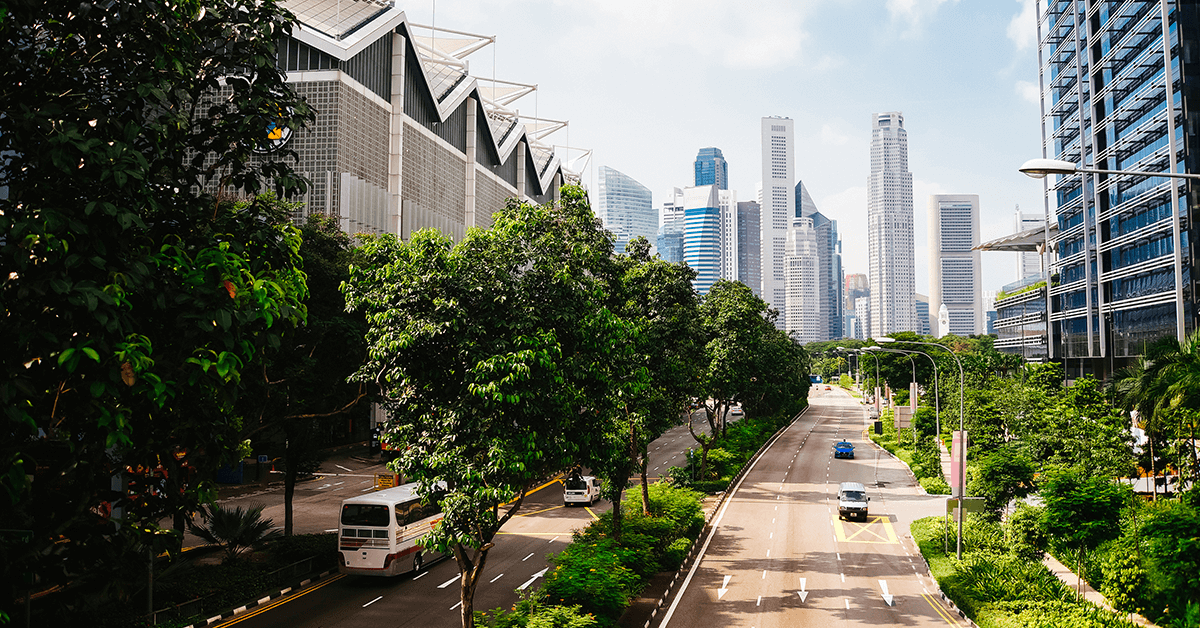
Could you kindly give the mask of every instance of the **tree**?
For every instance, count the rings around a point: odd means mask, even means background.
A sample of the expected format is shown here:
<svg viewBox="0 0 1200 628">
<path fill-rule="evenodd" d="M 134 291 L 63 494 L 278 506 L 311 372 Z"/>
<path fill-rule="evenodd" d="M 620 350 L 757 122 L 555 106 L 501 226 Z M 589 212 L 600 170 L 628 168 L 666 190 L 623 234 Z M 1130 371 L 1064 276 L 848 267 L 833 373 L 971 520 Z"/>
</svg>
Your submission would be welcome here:
<svg viewBox="0 0 1200 628">
<path fill-rule="evenodd" d="M 557 205 L 535 206 L 513 202 L 495 215 L 491 230 L 472 229 L 458 245 L 433 231 L 421 231 L 406 242 L 387 236 L 366 240 L 345 287 L 348 308 L 366 317 L 368 358 L 354 379 L 376 384 L 389 419 L 387 436 L 397 447 L 396 469 L 418 483 L 418 493 L 430 499 L 440 498 L 444 518 L 422 545 L 428 549 L 453 554 L 459 567 L 463 627 L 473 626 L 473 596 L 498 529 L 517 512 L 527 491 L 553 473 L 570 468 L 578 458 L 581 445 L 589 441 L 599 405 L 587 395 L 605 358 L 594 351 L 627 336 L 628 327 L 606 310 L 605 278 L 610 276 L 612 241 L 593 216 L 582 189 L 566 186 Z"/>
<path fill-rule="evenodd" d="M 1076 552 L 1076 573 L 1081 576 L 1085 555 L 1106 541 L 1117 538 L 1120 533 L 1120 513 L 1130 500 L 1129 488 L 1113 484 L 1109 478 L 1088 477 L 1072 469 L 1060 469 L 1050 473 L 1041 488 L 1040 493 L 1044 501 L 1044 520 L 1047 533 L 1065 548 Z"/>
<path fill-rule="evenodd" d="M 212 191 L 292 190 L 300 183 L 286 163 L 287 151 L 251 158 L 265 143 L 270 127 L 299 128 L 314 116 L 275 67 L 276 45 L 292 22 L 275 1 L 157 3 L 45 3 L 20 0 L 6 3 L 0 19 L 0 180 L 0 267 L 4 268 L 0 296 L 5 312 L 0 393 L 9 435 L 0 446 L 0 528 L 32 531 L 28 543 L 5 543 L 0 558 L 0 605 L 7 608 L 36 571 L 42 582 L 85 582 L 92 573 L 109 573 L 114 527 L 103 519 L 111 506 L 124 525 L 147 524 L 203 501 L 203 480 L 236 449 L 240 419 L 230 411 L 240 391 L 244 369 L 286 328 L 303 320 L 303 275 L 298 268 L 296 229 L 264 222 L 257 204 L 238 211 Z M 119 472 L 146 490 L 113 494 L 105 489 Z"/>
<path fill-rule="evenodd" d="M 993 519 L 998 520 L 1001 512 L 1014 500 L 1027 496 L 1034 491 L 1034 477 L 1036 469 L 1034 463 L 1014 446 L 1009 445 L 998 448 L 980 457 L 975 466 L 968 489 L 970 494 L 985 497 L 984 509 Z"/>
</svg>

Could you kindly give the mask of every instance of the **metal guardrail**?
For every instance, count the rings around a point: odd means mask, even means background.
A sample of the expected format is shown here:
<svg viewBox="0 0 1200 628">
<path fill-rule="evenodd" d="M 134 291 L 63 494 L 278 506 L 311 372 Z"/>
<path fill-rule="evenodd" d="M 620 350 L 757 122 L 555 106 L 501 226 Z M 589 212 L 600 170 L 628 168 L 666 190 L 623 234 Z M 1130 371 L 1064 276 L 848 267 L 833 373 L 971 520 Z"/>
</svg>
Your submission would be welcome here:
<svg viewBox="0 0 1200 628">
<path fill-rule="evenodd" d="M 215 593 L 151 612 L 148 617 L 152 625 L 157 625 L 160 620 L 169 620 L 202 615 L 213 610 L 207 605 L 212 604 Z M 317 557 L 312 556 L 267 573 L 269 578 L 274 578 L 282 574 L 286 578 L 293 578 L 299 575 L 310 573 Z"/>
</svg>

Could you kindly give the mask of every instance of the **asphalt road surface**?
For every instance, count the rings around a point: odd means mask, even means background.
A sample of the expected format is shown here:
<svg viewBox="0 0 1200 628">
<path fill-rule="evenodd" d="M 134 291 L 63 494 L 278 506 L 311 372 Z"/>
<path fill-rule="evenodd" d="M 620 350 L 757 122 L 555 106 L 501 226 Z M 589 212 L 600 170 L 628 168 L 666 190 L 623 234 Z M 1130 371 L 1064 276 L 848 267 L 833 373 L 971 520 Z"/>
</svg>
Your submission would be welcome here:
<svg viewBox="0 0 1200 628">
<path fill-rule="evenodd" d="M 311 586 L 227 620 L 220 626 L 312 628 L 454 627 L 461 625 L 459 573 L 453 558 L 427 565 L 420 574 L 389 578 L 335 575 Z M 562 482 L 554 480 L 527 496 L 517 516 L 510 520 L 496 538 L 474 599 L 475 611 L 509 607 L 517 601 L 519 589 L 540 586 L 539 578 L 548 566 L 547 553 L 562 551 L 570 541 L 572 531 L 584 527 L 611 505 L 604 500 L 591 507 L 564 507 Z M 325 463 L 321 477 L 297 486 L 295 504 L 297 533 L 336 531 L 341 499 L 372 490 L 373 474 L 384 472 L 384 467 L 342 457 Z M 682 466 L 686 461 L 685 451 L 696 444 L 685 426 L 677 426 L 652 443 L 649 477 L 656 478 L 671 466 Z M 265 506 L 264 514 L 282 523 L 282 489 L 277 487 L 224 502 L 238 505 Z M 707 425 L 700 413 L 694 415 L 694 429 L 707 432 Z"/>
<path fill-rule="evenodd" d="M 924 496 L 900 463 L 865 441 L 866 419 L 862 405 L 840 389 L 825 392 L 821 386 L 810 397 L 810 408 L 764 453 L 717 515 L 706 550 L 660 623 L 659 627 L 730 626 L 762 628 L 884 625 L 931 626 L 961 625 L 930 588 L 931 580 L 907 531 L 911 520 L 944 511 L 945 498 Z M 866 522 L 840 521 L 837 511 L 837 489 L 841 481 L 863 482 L 871 498 Z M 856 445 L 855 459 L 832 459 L 832 444 L 845 438 Z"/>
</svg>

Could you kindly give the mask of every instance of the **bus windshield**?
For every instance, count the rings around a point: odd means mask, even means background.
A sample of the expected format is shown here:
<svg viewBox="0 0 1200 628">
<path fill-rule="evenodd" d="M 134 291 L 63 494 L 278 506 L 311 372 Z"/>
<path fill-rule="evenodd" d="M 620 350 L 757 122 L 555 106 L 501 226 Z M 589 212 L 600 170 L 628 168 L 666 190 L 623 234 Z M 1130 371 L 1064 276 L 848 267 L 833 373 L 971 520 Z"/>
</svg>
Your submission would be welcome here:
<svg viewBox="0 0 1200 628">
<path fill-rule="evenodd" d="M 341 521 L 342 525 L 353 526 L 387 527 L 389 523 L 389 507 L 385 505 L 357 504 L 344 504 L 342 508 Z"/>
</svg>

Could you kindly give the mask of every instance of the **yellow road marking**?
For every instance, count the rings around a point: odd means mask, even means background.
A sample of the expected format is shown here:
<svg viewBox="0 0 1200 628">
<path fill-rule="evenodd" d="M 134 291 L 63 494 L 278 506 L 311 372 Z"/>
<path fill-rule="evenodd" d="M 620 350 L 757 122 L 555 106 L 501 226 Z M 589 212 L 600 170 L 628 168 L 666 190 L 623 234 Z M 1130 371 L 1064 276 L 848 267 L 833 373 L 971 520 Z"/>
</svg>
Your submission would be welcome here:
<svg viewBox="0 0 1200 628">
<path fill-rule="evenodd" d="M 585 505 L 585 509 L 595 520 L 599 521 L 599 517 L 594 513 L 590 507 L 586 506 Z"/>
<path fill-rule="evenodd" d="M 246 613 L 237 616 L 224 623 L 218 625 L 225 626 L 231 626 L 251 617 L 256 616 L 284 603 L 297 599 L 345 577 L 345 574 L 336 574 L 325 581 L 290 595 L 286 595 L 268 604 L 256 608 Z"/>
<path fill-rule="evenodd" d="M 554 506 L 540 510 L 532 512 L 516 515 L 521 517 L 533 515 L 565 507 L 562 505 L 557 505 L 559 506 Z"/>
<path fill-rule="evenodd" d="M 938 614 L 943 619 L 949 624 L 953 626 L 960 625 L 946 609 L 936 602 L 930 594 L 922 594 L 922 596 Z"/>
<path fill-rule="evenodd" d="M 899 544 L 898 539 L 888 517 L 884 516 L 870 517 L 866 523 L 843 522 L 838 514 L 834 514 L 833 518 L 837 540 L 841 542 L 881 544 Z M 844 523 L 852 525 L 851 531 L 848 535 Z"/>
</svg>

